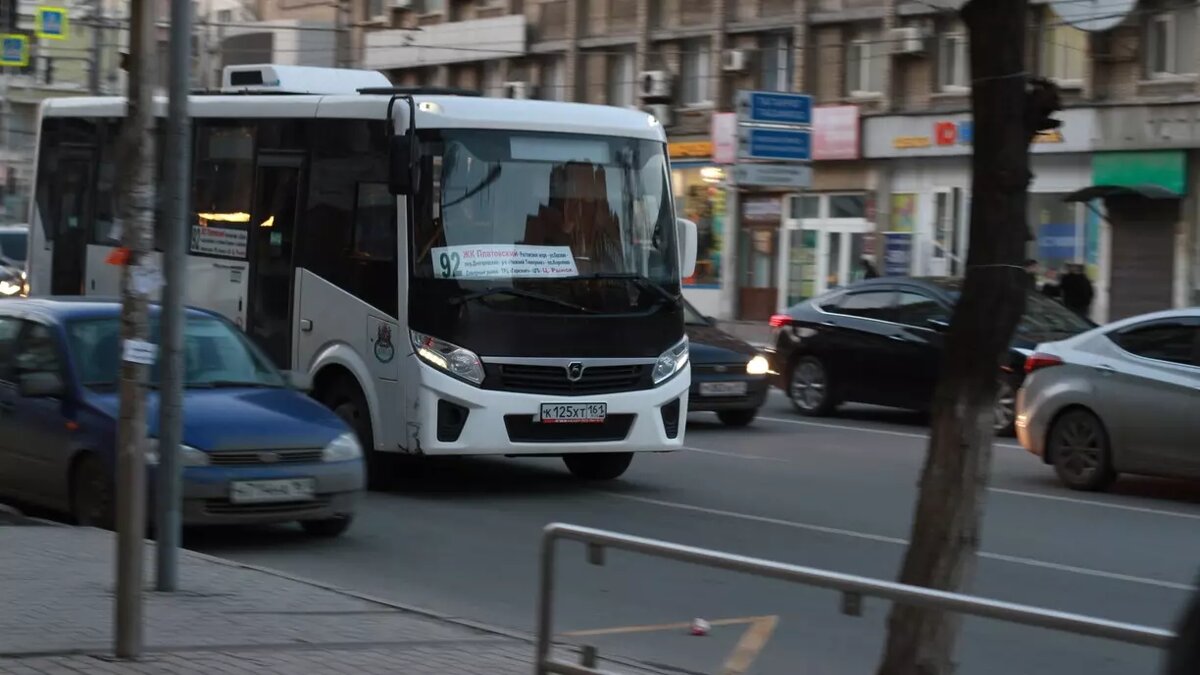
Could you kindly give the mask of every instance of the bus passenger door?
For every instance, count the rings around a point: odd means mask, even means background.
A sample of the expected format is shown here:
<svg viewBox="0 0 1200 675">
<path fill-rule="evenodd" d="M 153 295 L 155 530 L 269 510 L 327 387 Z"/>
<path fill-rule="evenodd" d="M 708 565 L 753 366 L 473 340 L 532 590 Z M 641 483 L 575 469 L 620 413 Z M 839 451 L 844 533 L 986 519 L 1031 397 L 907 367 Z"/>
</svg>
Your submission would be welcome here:
<svg viewBox="0 0 1200 675">
<path fill-rule="evenodd" d="M 250 277 L 249 290 L 250 297 L 245 330 L 281 369 L 293 369 L 291 317 L 293 290 L 293 256 L 297 220 L 301 212 L 299 201 L 304 173 L 302 155 L 280 153 L 259 155 L 255 187 L 254 207 L 249 234 Z"/>
<path fill-rule="evenodd" d="M 51 197 L 50 226 L 54 234 L 54 243 L 51 258 L 51 295 L 83 295 L 88 241 L 91 226 L 90 217 L 95 196 L 95 178 L 96 154 L 94 149 L 83 147 L 63 148 L 53 180 L 54 188 Z"/>
</svg>

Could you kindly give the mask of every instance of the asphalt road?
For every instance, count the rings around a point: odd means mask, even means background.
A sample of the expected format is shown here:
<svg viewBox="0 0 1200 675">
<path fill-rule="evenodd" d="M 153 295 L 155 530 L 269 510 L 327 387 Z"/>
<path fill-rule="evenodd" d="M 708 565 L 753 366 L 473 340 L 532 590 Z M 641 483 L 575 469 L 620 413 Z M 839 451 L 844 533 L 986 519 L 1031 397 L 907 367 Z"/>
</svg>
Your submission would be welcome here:
<svg viewBox="0 0 1200 675">
<path fill-rule="evenodd" d="M 782 397 L 773 395 L 758 421 L 747 430 L 727 430 L 705 416 L 692 416 L 688 430 L 689 452 L 639 457 L 623 480 L 597 488 L 571 480 L 557 460 L 460 460 L 414 467 L 396 492 L 367 495 L 356 527 L 343 540 L 315 541 L 288 527 L 188 532 L 187 546 L 215 555 L 272 567 L 402 602 L 523 631 L 533 630 L 539 532 L 548 521 L 573 523 L 872 577 L 893 579 L 901 559 L 926 441 L 923 420 L 906 413 L 856 408 L 837 418 L 815 421 L 797 417 Z M 1110 495 L 1073 494 L 1058 486 L 1049 469 L 1008 440 L 996 446 L 979 569 L 972 591 L 982 596 L 1168 628 L 1186 600 L 1200 570 L 1200 485 L 1124 478 Z M 748 672 L 846 675 L 873 672 L 882 643 L 887 604 L 868 599 L 862 618 L 843 616 L 835 593 L 615 552 L 603 568 L 587 565 L 583 548 L 568 543 L 560 560 L 557 632 L 600 631 L 573 639 L 615 653 L 696 673 L 717 673 L 756 617 L 777 616 L 778 625 Z M 959 652 L 962 674 L 1013 675 L 1127 675 L 1158 672 L 1158 655 L 1151 650 L 968 618 Z M 656 629 L 696 618 L 722 622 L 706 637 L 691 637 L 680 627 Z"/>
</svg>

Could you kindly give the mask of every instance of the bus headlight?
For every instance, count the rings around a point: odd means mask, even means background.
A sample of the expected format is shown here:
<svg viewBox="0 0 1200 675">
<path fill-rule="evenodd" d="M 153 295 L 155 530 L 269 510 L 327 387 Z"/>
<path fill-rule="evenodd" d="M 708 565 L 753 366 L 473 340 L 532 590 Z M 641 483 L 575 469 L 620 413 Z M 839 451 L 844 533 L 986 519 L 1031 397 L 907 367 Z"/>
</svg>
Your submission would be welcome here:
<svg viewBox="0 0 1200 675">
<path fill-rule="evenodd" d="M 754 375 L 764 375 L 768 373 L 770 368 L 768 360 L 764 357 L 760 355 L 756 355 L 747 363 L 746 370 L 747 374 Z"/>
<path fill-rule="evenodd" d="M 353 433 L 346 433 L 333 440 L 323 450 L 322 457 L 322 461 L 327 462 L 347 461 L 362 458 L 362 448 L 356 437 Z"/>
<path fill-rule="evenodd" d="M 436 368 L 473 384 L 480 385 L 484 378 L 484 369 L 478 356 L 473 352 L 448 342 L 411 330 L 410 335 L 414 351 L 421 360 Z"/>
<path fill-rule="evenodd" d="M 657 385 L 671 378 L 685 367 L 689 360 L 689 350 L 688 339 L 685 338 L 662 354 L 658 359 L 653 369 L 653 383 Z"/>
</svg>

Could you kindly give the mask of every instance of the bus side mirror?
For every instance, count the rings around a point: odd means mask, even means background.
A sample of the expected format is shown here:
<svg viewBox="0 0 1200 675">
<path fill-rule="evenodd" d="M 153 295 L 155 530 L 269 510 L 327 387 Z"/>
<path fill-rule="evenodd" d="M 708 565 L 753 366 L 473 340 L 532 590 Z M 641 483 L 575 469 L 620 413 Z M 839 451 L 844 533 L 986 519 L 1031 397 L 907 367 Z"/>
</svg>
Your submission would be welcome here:
<svg viewBox="0 0 1200 675">
<path fill-rule="evenodd" d="M 681 278 L 685 279 L 694 275 L 696 266 L 698 251 L 698 240 L 697 227 L 695 223 L 686 219 L 680 218 L 677 221 L 677 227 Z"/>
<path fill-rule="evenodd" d="M 389 191 L 394 195 L 411 195 L 414 182 L 413 160 L 409 136 L 405 134 L 395 134 L 390 137 L 389 154 Z"/>
</svg>

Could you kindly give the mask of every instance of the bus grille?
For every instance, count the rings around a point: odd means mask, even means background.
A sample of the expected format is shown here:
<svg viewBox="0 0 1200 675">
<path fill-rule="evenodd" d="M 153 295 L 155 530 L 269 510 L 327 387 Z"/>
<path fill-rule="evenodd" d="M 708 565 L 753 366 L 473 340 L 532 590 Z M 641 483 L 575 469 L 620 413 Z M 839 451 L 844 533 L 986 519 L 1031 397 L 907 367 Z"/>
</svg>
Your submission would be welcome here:
<svg viewBox="0 0 1200 675">
<path fill-rule="evenodd" d="M 649 388 L 648 367 L 643 365 L 595 366 L 586 368 L 578 381 L 568 380 L 566 368 L 558 366 L 544 366 L 509 364 L 491 366 L 495 375 L 492 379 L 496 389 L 522 393 L 540 393 L 564 395 L 584 395 L 623 392 Z"/>
<path fill-rule="evenodd" d="M 634 421 L 635 415 L 631 414 L 608 415 L 602 423 L 590 424 L 545 424 L 537 422 L 529 415 L 506 415 L 504 420 L 510 441 L 517 443 L 565 443 L 614 442 L 626 440 Z"/>
</svg>

